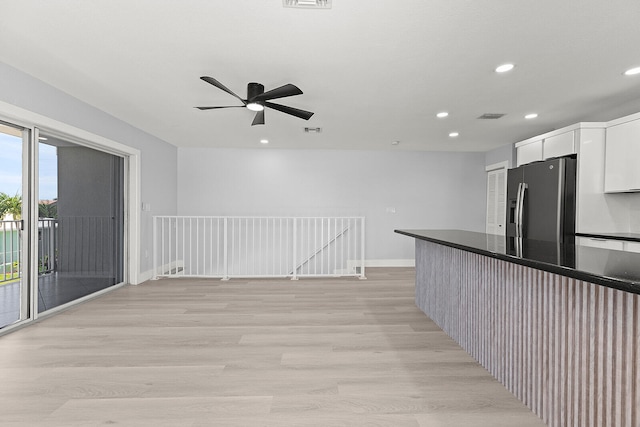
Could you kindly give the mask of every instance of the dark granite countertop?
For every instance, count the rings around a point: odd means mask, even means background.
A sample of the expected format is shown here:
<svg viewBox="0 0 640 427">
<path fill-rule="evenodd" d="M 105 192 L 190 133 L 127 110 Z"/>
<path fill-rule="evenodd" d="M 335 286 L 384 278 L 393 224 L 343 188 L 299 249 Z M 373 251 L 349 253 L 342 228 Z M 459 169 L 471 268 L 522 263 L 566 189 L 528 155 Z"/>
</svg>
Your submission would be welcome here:
<svg viewBox="0 0 640 427">
<path fill-rule="evenodd" d="M 526 239 L 517 242 L 511 237 L 459 230 L 394 230 L 399 234 L 444 245 L 519 264 L 581 280 L 629 292 L 640 294 L 640 253 L 612 250 L 578 245 L 571 241 L 560 243 Z"/>
<path fill-rule="evenodd" d="M 593 238 L 608 239 L 628 241 L 636 242 L 640 242 L 640 234 L 636 233 L 623 233 L 601 232 L 594 232 L 584 233 L 576 233 L 576 236 L 589 237 Z"/>
</svg>

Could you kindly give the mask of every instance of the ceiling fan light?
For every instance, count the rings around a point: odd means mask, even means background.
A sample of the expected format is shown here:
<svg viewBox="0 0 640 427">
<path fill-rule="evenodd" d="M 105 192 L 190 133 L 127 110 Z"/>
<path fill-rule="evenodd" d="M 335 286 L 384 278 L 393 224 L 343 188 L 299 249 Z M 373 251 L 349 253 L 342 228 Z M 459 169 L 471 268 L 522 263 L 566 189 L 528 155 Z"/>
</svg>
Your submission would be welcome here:
<svg viewBox="0 0 640 427">
<path fill-rule="evenodd" d="M 636 68 L 632 68 L 625 71 L 624 74 L 625 75 L 629 76 L 634 75 L 640 74 L 640 67 L 634 67 Z"/>
<path fill-rule="evenodd" d="M 263 105 L 259 103 L 253 102 L 254 103 L 249 103 L 245 106 L 250 110 L 253 111 L 262 111 L 264 110 L 264 106 Z"/>
</svg>

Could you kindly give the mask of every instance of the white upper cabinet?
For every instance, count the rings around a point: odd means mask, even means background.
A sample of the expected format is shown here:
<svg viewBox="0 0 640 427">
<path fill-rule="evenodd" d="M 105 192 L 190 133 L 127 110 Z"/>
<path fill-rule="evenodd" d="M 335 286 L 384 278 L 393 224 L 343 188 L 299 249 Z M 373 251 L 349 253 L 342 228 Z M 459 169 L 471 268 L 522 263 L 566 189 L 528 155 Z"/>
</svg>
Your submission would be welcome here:
<svg viewBox="0 0 640 427">
<path fill-rule="evenodd" d="M 543 144 L 543 158 L 545 159 L 568 155 L 576 153 L 575 142 L 574 144 L 575 135 L 575 131 L 570 131 L 561 134 L 545 138 Z"/>
<path fill-rule="evenodd" d="M 617 124 L 613 124 L 608 127 L 606 131 L 605 172 L 605 182 L 604 189 L 606 193 L 625 192 L 640 192 L 640 116 L 634 120 L 627 121 Z"/>
<path fill-rule="evenodd" d="M 516 148 L 517 164 L 518 166 L 536 161 L 567 155 L 575 154 L 577 149 L 575 139 L 577 125 L 558 130 L 523 141 L 515 144 Z"/>
<path fill-rule="evenodd" d="M 541 160 L 543 159 L 543 140 L 538 140 L 520 146 L 516 145 L 517 166 Z"/>
</svg>

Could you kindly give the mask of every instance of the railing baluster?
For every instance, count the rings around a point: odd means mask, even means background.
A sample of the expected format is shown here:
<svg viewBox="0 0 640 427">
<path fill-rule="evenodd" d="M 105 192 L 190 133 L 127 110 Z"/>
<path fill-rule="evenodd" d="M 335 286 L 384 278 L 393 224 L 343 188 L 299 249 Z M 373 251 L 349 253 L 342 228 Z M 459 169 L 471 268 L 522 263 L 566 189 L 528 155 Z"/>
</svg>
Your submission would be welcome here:
<svg viewBox="0 0 640 427">
<path fill-rule="evenodd" d="M 228 222 L 227 218 L 224 218 L 224 224 L 223 222 L 224 227 L 223 246 L 223 269 L 224 271 L 223 280 L 227 280 L 229 278 L 228 263 L 228 254 L 227 250 L 228 246 Z"/>
</svg>

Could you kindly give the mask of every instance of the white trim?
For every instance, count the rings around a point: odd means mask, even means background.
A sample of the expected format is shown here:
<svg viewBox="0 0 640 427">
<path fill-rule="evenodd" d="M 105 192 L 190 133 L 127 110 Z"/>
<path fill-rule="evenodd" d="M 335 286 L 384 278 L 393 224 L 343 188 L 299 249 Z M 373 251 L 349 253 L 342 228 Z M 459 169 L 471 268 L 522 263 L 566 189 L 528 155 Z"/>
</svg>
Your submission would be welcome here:
<svg viewBox="0 0 640 427">
<path fill-rule="evenodd" d="M 616 119 L 610 121 L 606 123 L 606 127 L 610 127 L 613 126 L 640 119 L 640 113 L 636 113 L 631 115 L 626 116 Z"/>
<path fill-rule="evenodd" d="M 488 165 L 485 167 L 485 171 L 487 172 L 499 169 L 508 169 L 509 167 L 509 161 L 502 161 L 504 162 L 493 163 L 495 164 Z"/>
<path fill-rule="evenodd" d="M 126 185 L 129 198 L 126 202 L 126 210 L 125 215 L 128 219 L 128 225 L 125 238 L 128 246 L 125 256 L 127 267 L 125 282 L 133 284 L 139 283 L 140 255 L 140 217 L 139 213 L 140 203 L 140 150 L 136 149 L 101 136 L 8 103 L 0 100 L 0 119 L 28 128 L 37 128 L 43 130 L 47 133 L 64 138 L 80 145 L 123 157 L 128 158 L 128 173 Z"/>
<path fill-rule="evenodd" d="M 138 282 L 135 284 L 137 285 L 141 284 L 154 278 L 154 269 L 150 269 L 143 272 L 140 272 L 138 276 Z"/>
<path fill-rule="evenodd" d="M 128 219 L 126 228 L 128 232 L 126 237 L 128 245 L 125 249 L 125 259 L 129 260 L 127 265 L 128 269 L 127 279 L 130 284 L 136 285 L 140 283 L 140 208 L 141 204 L 140 189 L 140 154 L 136 155 L 129 155 L 126 159 L 127 167 L 125 171 L 125 180 L 129 183 L 125 187 L 126 197 L 128 196 L 127 212 L 124 214 Z"/>
<path fill-rule="evenodd" d="M 415 257 L 410 259 L 375 259 L 365 260 L 365 267 L 415 267 Z"/>
</svg>

